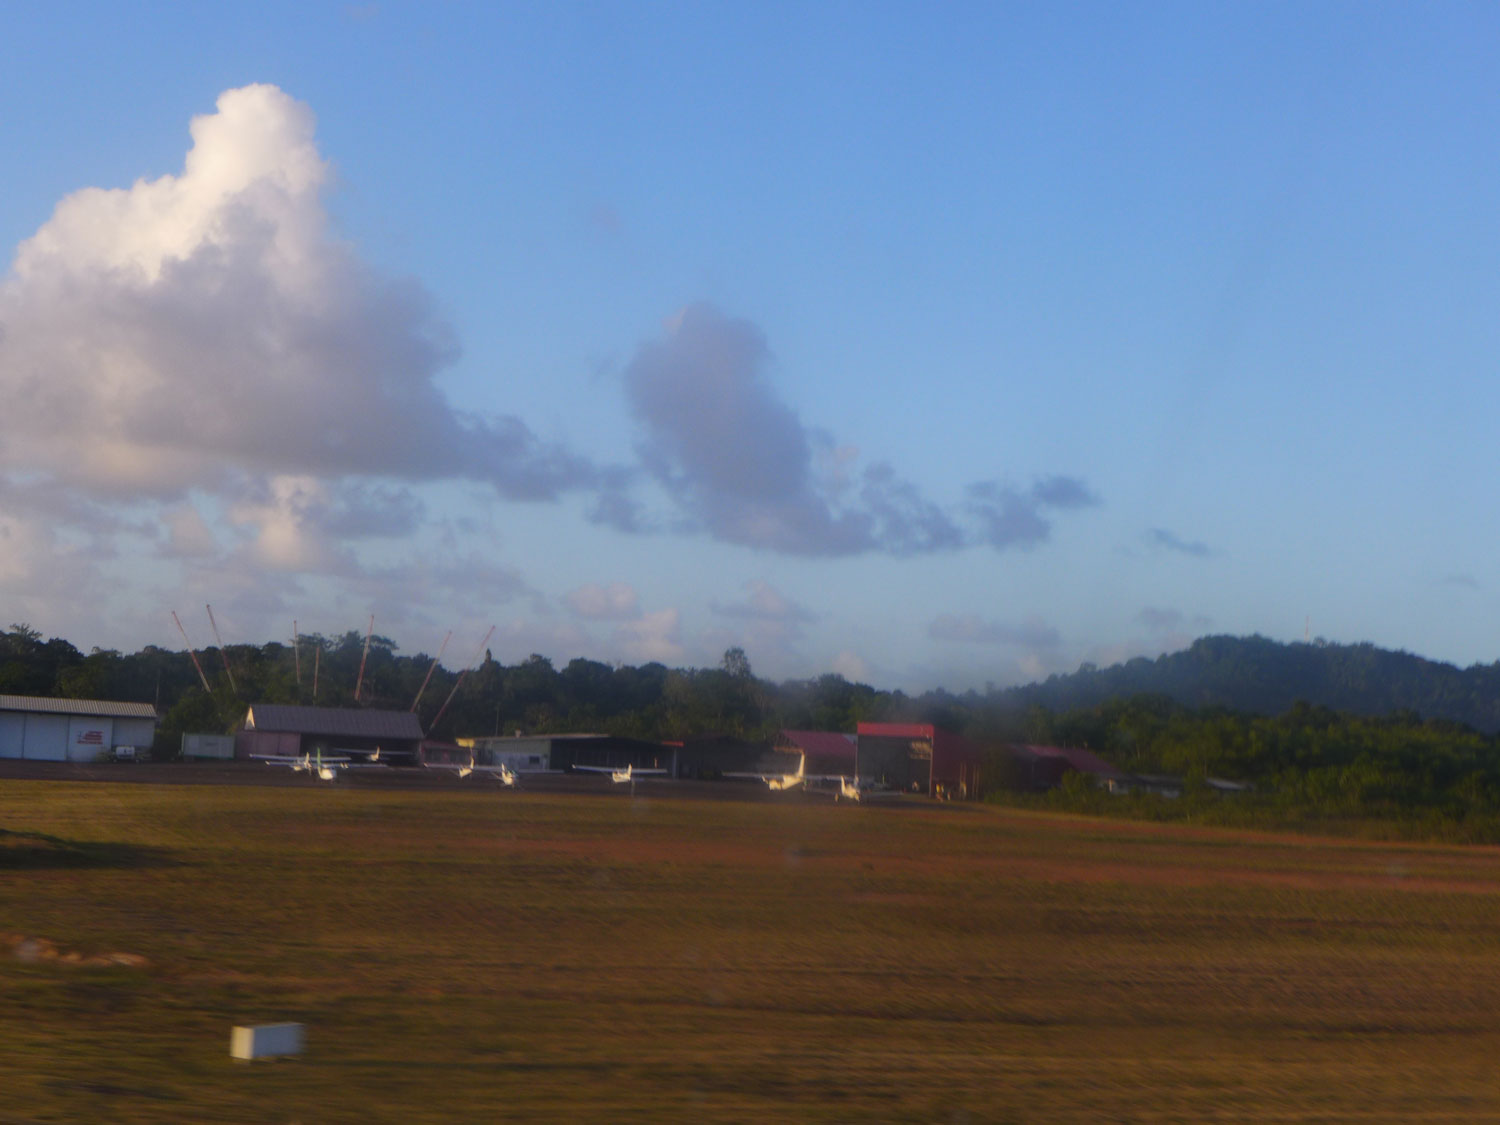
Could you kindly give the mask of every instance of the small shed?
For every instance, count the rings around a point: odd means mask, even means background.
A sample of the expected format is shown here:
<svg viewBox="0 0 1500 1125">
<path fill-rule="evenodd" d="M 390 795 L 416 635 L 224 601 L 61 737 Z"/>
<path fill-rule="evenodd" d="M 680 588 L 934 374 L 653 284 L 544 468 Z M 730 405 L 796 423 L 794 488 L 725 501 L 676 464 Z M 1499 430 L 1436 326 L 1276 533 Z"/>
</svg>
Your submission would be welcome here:
<svg viewBox="0 0 1500 1125">
<path fill-rule="evenodd" d="M 158 720 L 154 705 L 142 703 L 0 695 L 0 758 L 61 761 L 92 761 L 111 753 L 116 746 L 129 746 L 147 750 L 153 745 Z"/>
<path fill-rule="evenodd" d="M 410 712 L 333 708 L 272 704 L 255 704 L 250 707 L 235 739 L 235 758 L 245 759 L 255 755 L 283 755 L 293 757 L 315 752 L 335 754 L 340 752 L 371 753 L 378 749 L 393 756 L 416 757 L 423 735 L 418 717 Z"/>
</svg>

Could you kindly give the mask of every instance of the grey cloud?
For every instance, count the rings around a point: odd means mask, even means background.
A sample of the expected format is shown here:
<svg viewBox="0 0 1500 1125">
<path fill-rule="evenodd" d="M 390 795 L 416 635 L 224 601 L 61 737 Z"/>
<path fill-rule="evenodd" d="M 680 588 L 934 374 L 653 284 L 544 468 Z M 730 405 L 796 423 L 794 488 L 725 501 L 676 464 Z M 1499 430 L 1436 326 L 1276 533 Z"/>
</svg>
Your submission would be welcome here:
<svg viewBox="0 0 1500 1125">
<path fill-rule="evenodd" d="M 1150 528 L 1145 535 L 1146 541 L 1152 547 L 1200 558 L 1209 557 L 1214 553 L 1208 545 L 1200 541 L 1186 541 L 1169 530 L 1161 528 Z"/>
<path fill-rule="evenodd" d="M 851 448 L 837 446 L 830 434 L 805 425 L 763 377 L 772 356 L 761 332 L 746 320 L 729 318 L 707 304 L 685 308 L 663 338 L 643 344 L 623 373 L 627 399 L 646 436 L 639 450 L 644 468 L 688 518 L 688 525 L 730 542 L 792 554 L 832 556 L 878 551 L 902 556 L 958 549 L 978 540 L 1000 548 L 1044 541 L 1052 526 L 1043 513 L 1098 504 L 1096 496 L 1077 478 L 1051 475 L 1024 492 L 987 482 L 972 486 L 968 508 L 980 526 L 970 531 L 883 461 L 853 473 Z M 638 508 L 613 500 L 596 506 L 594 520 L 629 531 L 648 525 Z"/>
<path fill-rule="evenodd" d="M 43 518 L 53 527 L 71 527 L 84 530 L 96 537 L 128 533 L 151 539 L 160 536 L 160 528 L 154 519 L 144 513 L 133 519 L 120 506 L 82 495 L 50 478 L 13 479 L 0 475 L 0 511 L 15 515 L 29 515 Z"/>
<path fill-rule="evenodd" d="M 745 584 L 746 597 L 741 601 L 723 603 L 715 601 L 710 604 L 713 612 L 724 616 L 768 622 L 799 623 L 815 620 L 815 615 L 803 606 L 791 600 L 763 580 L 755 580 Z"/>
<path fill-rule="evenodd" d="M 1027 548 L 1050 538 L 1052 524 L 1047 514 L 1049 509 L 1063 510 L 1097 506 L 1101 501 L 1080 479 L 1055 474 L 1040 479 L 1025 491 L 994 481 L 978 482 L 968 487 L 969 509 L 979 522 L 981 539 L 998 550 L 1014 547 Z"/>
<path fill-rule="evenodd" d="M 798 554 L 848 554 L 871 548 L 873 519 L 864 513 L 839 514 L 816 492 L 812 478 L 813 441 L 793 411 L 778 399 L 761 374 L 771 355 L 760 332 L 747 321 L 729 319 L 707 305 L 694 305 L 684 310 L 666 339 L 645 343 L 624 371 L 627 400 L 649 438 L 639 451 L 644 467 L 680 505 L 715 536 L 733 542 Z"/>
<path fill-rule="evenodd" d="M 374 603 L 391 605 L 432 600 L 434 595 L 459 595 L 467 604 L 490 606 L 527 598 L 533 606 L 544 603 L 543 597 L 516 570 L 496 565 L 472 553 L 463 557 L 418 558 L 392 566 L 368 568 L 358 578 L 356 585 Z"/>
<path fill-rule="evenodd" d="M 637 592 L 628 583 L 616 582 L 606 586 L 589 584 L 572 591 L 562 599 L 577 616 L 590 620 L 604 620 L 625 621 L 637 619 L 641 614 Z"/>
<path fill-rule="evenodd" d="M 641 534 L 658 529 L 640 502 L 617 489 L 607 489 L 597 496 L 589 511 L 589 518 L 592 522 L 631 534 Z"/>
<path fill-rule="evenodd" d="M 1171 609 L 1161 609 L 1148 607 L 1141 610 L 1137 615 L 1137 621 L 1152 631 L 1169 631 L 1180 627 L 1184 621 L 1184 615 L 1179 611 Z"/>
<path fill-rule="evenodd" d="M 969 510 L 979 519 L 981 539 L 998 549 L 1015 546 L 1026 547 L 1045 540 L 1050 535 L 1051 525 L 1042 515 L 1040 506 L 1033 500 L 1019 493 L 990 482 L 971 484 Z"/>
<path fill-rule="evenodd" d="M 1480 584 L 1472 574 L 1464 573 L 1457 573 L 1446 576 L 1443 580 L 1443 585 L 1473 590 L 1480 590 Z"/>
<path fill-rule="evenodd" d="M 923 497 L 915 485 L 899 478 L 888 464 L 880 463 L 865 469 L 860 493 L 865 509 L 874 521 L 877 539 L 893 554 L 904 555 L 956 549 L 966 544 L 966 534 L 940 507 Z"/>
<path fill-rule="evenodd" d="M 1059 475 L 1054 475 L 1038 480 L 1031 489 L 1031 497 L 1038 505 L 1062 509 L 1067 509 L 1097 506 L 1101 501 L 1080 479 Z"/>
<path fill-rule="evenodd" d="M 938 616 L 928 625 L 927 634 L 931 639 L 948 642 L 1015 646 L 1033 649 L 1051 649 L 1060 644 L 1062 638 L 1055 628 L 1035 619 L 1030 619 L 1018 624 L 986 621 L 974 613 L 958 615 L 946 614 Z"/>
<path fill-rule="evenodd" d="M 1202 614 L 1197 614 L 1190 617 L 1179 610 L 1167 608 L 1145 607 L 1136 616 L 1136 621 L 1154 633 L 1171 633 L 1185 630 L 1201 631 L 1212 627 L 1212 618 Z"/>
<path fill-rule="evenodd" d="M 415 532 L 425 516 L 425 504 L 409 490 L 361 483 L 346 486 L 340 490 L 332 503 L 315 506 L 308 514 L 326 533 L 342 538 L 387 537 L 405 537 Z"/>
</svg>

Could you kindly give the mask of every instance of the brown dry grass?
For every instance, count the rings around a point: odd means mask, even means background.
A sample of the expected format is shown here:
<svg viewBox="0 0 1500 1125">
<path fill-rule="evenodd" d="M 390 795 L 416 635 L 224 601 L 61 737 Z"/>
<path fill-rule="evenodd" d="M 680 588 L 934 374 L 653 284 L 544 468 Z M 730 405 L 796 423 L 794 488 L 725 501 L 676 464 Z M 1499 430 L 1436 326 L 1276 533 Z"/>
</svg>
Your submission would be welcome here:
<svg viewBox="0 0 1500 1125">
<path fill-rule="evenodd" d="M 146 968 L 18 959 L 0 948 L 0 1121 L 466 1121 L 513 1120 L 1364 1121 L 1500 1119 L 1500 940 L 1500 850 L 1348 842 L 1127 824 L 986 809 L 910 810 L 552 794 L 84 785 L 3 781 L 0 793 L 0 933 L 39 937 L 83 959 L 117 951 L 145 955 Z M 299 1059 L 245 1067 L 226 1057 L 230 1024 L 294 1019 L 308 1024 L 309 1052 Z"/>
</svg>

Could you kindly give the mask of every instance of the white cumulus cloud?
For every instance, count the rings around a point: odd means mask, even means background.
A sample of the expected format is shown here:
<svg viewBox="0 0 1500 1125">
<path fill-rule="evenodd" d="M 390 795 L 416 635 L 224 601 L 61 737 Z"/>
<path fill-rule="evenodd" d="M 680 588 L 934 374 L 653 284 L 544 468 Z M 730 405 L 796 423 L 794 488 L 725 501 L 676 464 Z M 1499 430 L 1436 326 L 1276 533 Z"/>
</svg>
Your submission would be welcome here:
<svg viewBox="0 0 1500 1125">
<path fill-rule="evenodd" d="M 614 632 L 613 644 L 630 662 L 659 662 L 670 665 L 681 661 L 686 651 L 681 641 L 679 611 L 673 607 L 656 612 L 642 615 L 639 619 L 624 623 Z"/>
<path fill-rule="evenodd" d="M 0 285 L 0 391 L 9 407 L 0 417 L 0 468 L 41 473 L 103 494 L 172 497 L 193 490 L 225 490 L 245 475 L 377 476 L 421 480 L 456 477 L 483 480 L 508 497 L 544 498 L 593 479 L 593 468 L 541 442 L 516 417 L 476 418 L 453 409 L 433 379 L 458 354 L 454 337 L 418 284 L 381 277 L 332 233 L 321 196 L 330 172 L 316 145 L 312 110 L 272 85 L 255 85 L 224 92 L 214 113 L 194 118 L 183 171 L 116 189 L 86 188 L 64 198 L 46 224 L 18 248 L 10 275 Z"/>
</svg>

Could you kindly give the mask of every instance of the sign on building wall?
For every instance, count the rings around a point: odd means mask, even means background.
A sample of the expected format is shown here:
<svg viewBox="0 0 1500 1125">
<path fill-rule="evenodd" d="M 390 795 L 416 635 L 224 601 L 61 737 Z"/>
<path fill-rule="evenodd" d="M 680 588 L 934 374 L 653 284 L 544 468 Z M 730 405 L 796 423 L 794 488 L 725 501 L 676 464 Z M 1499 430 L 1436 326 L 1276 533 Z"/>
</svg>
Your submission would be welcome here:
<svg viewBox="0 0 1500 1125">
<path fill-rule="evenodd" d="M 112 750 L 113 721 L 107 718 L 89 717 L 74 717 L 69 723 L 67 759 L 74 761 L 91 761 Z"/>
</svg>

